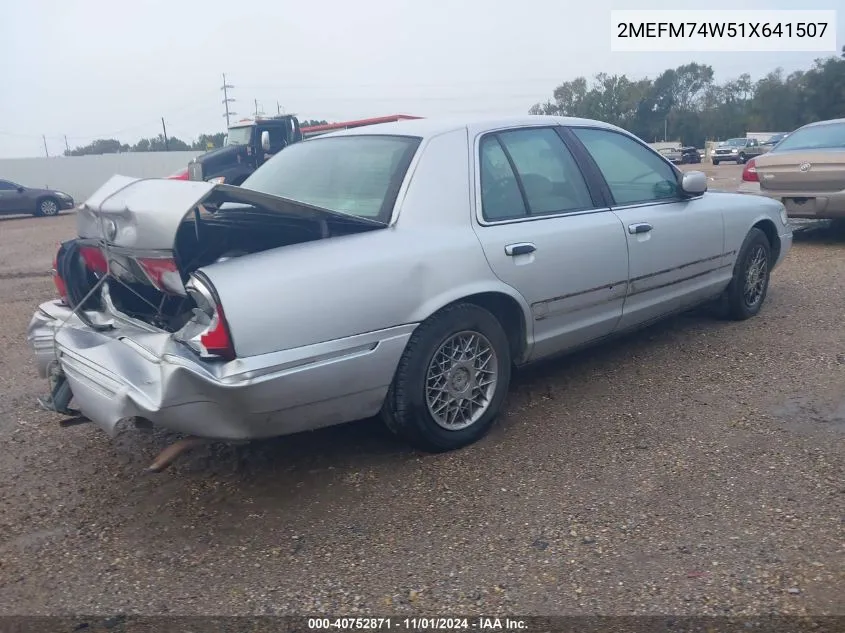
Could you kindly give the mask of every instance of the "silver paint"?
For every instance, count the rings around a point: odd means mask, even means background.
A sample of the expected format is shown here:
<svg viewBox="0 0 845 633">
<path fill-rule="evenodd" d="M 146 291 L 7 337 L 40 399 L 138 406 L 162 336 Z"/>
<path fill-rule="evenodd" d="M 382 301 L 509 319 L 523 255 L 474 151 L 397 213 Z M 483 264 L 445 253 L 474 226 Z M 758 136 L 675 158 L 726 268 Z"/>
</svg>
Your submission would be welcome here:
<svg viewBox="0 0 845 633">
<path fill-rule="evenodd" d="M 781 204 L 763 197 L 704 192 L 700 174 L 677 175 L 687 191 L 703 193 L 684 200 L 601 209 L 516 221 L 485 223 L 480 216 L 477 144 L 481 135 L 492 130 L 541 125 L 613 127 L 587 120 L 529 116 L 505 120 L 448 123 L 426 118 L 342 131 L 330 136 L 383 133 L 417 135 L 423 140 L 403 183 L 387 228 L 293 245 L 231 259 L 202 268 L 224 306 L 238 358 L 229 362 L 204 360 L 170 334 L 115 312 L 89 315 L 93 322 L 114 322 L 115 329 L 95 333 L 57 302 L 45 302 L 34 315 L 27 334 L 43 377 L 52 363 L 59 363 L 69 379 L 77 407 L 108 432 L 123 418 L 141 416 L 171 430 L 211 438 L 240 439 L 281 435 L 371 416 L 379 411 L 405 346 L 416 326 L 444 306 L 481 293 L 494 293 L 511 301 L 524 320 L 524 353 L 514 360 L 518 365 L 587 344 L 623 329 L 633 328 L 718 295 L 728 285 L 741 243 L 756 222 L 772 222 L 780 238 L 778 265 L 791 246 L 791 232 L 781 219 Z M 116 223 L 114 246 L 136 249 L 171 249 L 178 223 L 220 185 L 188 181 L 144 181 L 115 177 L 89 200 L 79 214 L 79 235 L 103 238 L 106 217 Z M 535 252 L 508 256 L 505 248 L 520 243 L 534 244 Z M 629 226 L 651 224 L 651 231 L 630 231 Z M 319 216 L 320 210 L 300 210 L 301 214 Z"/>
</svg>

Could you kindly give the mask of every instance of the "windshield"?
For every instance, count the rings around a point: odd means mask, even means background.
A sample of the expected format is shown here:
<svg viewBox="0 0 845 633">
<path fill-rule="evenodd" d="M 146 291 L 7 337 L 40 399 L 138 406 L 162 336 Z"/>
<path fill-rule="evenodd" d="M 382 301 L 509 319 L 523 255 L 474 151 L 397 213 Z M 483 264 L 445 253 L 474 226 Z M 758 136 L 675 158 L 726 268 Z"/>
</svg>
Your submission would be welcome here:
<svg viewBox="0 0 845 633">
<path fill-rule="evenodd" d="M 229 128 L 227 138 L 226 145 L 249 145 L 254 127 L 255 126 L 245 126 L 243 127 Z"/>
<path fill-rule="evenodd" d="M 256 171 L 243 183 L 243 187 L 301 202 L 329 210 L 388 222 L 400 186 L 421 139 L 415 137 L 397 136 L 356 135 L 343 137 L 320 137 L 291 145 L 280 152 Z"/>
<path fill-rule="evenodd" d="M 733 138 L 735 139 L 730 139 L 721 144 L 723 145 L 739 147 L 745 145 L 747 141 L 745 138 Z"/>
<path fill-rule="evenodd" d="M 836 123 L 812 126 L 800 129 L 789 135 L 779 143 L 775 149 L 779 152 L 786 150 L 807 150 L 831 148 L 845 149 L 845 123 Z"/>
</svg>

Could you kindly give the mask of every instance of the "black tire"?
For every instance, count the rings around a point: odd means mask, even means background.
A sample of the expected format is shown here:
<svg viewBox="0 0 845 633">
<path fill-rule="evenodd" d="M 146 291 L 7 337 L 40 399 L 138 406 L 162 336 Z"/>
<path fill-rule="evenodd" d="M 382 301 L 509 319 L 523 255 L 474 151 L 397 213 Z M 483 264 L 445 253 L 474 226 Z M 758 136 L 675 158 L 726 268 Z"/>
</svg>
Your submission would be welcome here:
<svg viewBox="0 0 845 633">
<path fill-rule="evenodd" d="M 46 197 L 38 200 L 36 208 L 35 216 L 40 217 L 50 217 L 58 215 L 61 209 L 57 199 L 50 197 Z"/>
<path fill-rule="evenodd" d="M 719 165 L 719 161 L 714 159 L 713 158 L 712 163 L 714 166 L 718 166 Z"/>
<path fill-rule="evenodd" d="M 738 164 L 742 165 L 746 163 L 747 159 L 746 155 L 744 153 L 740 153 L 738 157 L 737 164 Z"/>
<path fill-rule="evenodd" d="M 488 432 L 499 412 L 508 390 L 511 374 L 511 355 L 507 335 L 496 317 L 488 311 L 473 304 L 462 303 L 450 306 L 435 314 L 419 326 L 412 336 L 399 363 L 394 379 L 382 408 L 381 417 L 390 430 L 416 448 L 429 452 L 443 452 L 457 449 L 475 442 Z M 495 355 L 496 382 L 491 388 L 487 406 L 475 421 L 464 428 L 453 430 L 445 428 L 433 416 L 428 403 L 426 385 L 427 375 L 435 355 L 451 337 L 466 332 L 482 335 Z"/>
<path fill-rule="evenodd" d="M 724 316 L 737 321 L 745 320 L 758 314 L 766 298 L 770 277 L 771 263 L 771 246 L 765 233 L 759 229 L 753 227 L 747 235 L 739 252 L 734 268 L 733 277 L 721 300 Z M 749 279 L 749 271 L 753 265 L 757 265 L 758 260 L 762 255 L 763 267 L 762 278 L 758 278 L 759 285 L 755 300 L 751 301 L 746 293 L 747 288 L 746 283 Z"/>
</svg>

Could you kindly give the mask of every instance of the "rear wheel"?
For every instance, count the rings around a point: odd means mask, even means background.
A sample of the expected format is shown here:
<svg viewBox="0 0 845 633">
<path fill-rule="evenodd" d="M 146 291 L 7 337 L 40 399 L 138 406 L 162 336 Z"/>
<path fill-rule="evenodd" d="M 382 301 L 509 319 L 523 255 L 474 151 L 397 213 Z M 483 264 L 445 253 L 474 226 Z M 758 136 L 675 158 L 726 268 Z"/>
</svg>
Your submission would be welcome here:
<svg viewBox="0 0 845 633">
<path fill-rule="evenodd" d="M 771 258 L 771 247 L 765 233 L 756 228 L 751 228 L 741 248 L 734 269 L 733 277 L 722 298 L 722 302 L 725 315 L 734 320 L 746 320 L 759 312 L 766 298 L 770 278 Z"/>
<path fill-rule="evenodd" d="M 40 217 L 49 216 L 54 216 L 58 214 L 60 209 L 58 201 L 55 198 L 42 198 L 38 203 L 35 215 Z"/>
<path fill-rule="evenodd" d="M 454 450 L 475 442 L 488 432 L 498 414 L 508 390 L 511 373 L 511 361 L 509 341 L 499 321 L 488 311 L 473 304 L 455 304 L 434 315 L 418 327 L 409 341 L 382 409 L 382 418 L 390 429 L 416 448 L 431 452 Z"/>
</svg>

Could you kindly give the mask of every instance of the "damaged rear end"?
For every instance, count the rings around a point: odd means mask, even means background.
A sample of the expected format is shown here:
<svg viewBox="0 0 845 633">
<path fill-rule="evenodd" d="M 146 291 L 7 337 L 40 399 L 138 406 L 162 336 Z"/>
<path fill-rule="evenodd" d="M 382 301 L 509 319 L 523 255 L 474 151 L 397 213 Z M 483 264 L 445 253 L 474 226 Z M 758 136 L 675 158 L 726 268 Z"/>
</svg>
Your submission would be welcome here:
<svg viewBox="0 0 845 633">
<path fill-rule="evenodd" d="M 30 323 L 28 338 L 36 354 L 40 374 L 51 382 L 51 396 L 41 402 L 51 410 L 84 416 L 112 434 L 118 422 L 127 418 L 151 419 L 175 431 L 224 439 L 245 439 L 262 435 L 262 429 L 241 424 L 248 392 L 239 396 L 252 378 L 239 365 L 237 345 L 227 324 L 225 310 L 205 270 L 227 260 L 277 248 L 385 227 L 381 222 L 321 209 L 247 189 L 211 183 L 161 179 L 143 180 L 115 176 L 77 210 L 78 237 L 59 246 L 54 265 L 54 279 L 60 299 L 42 304 Z"/>
</svg>

